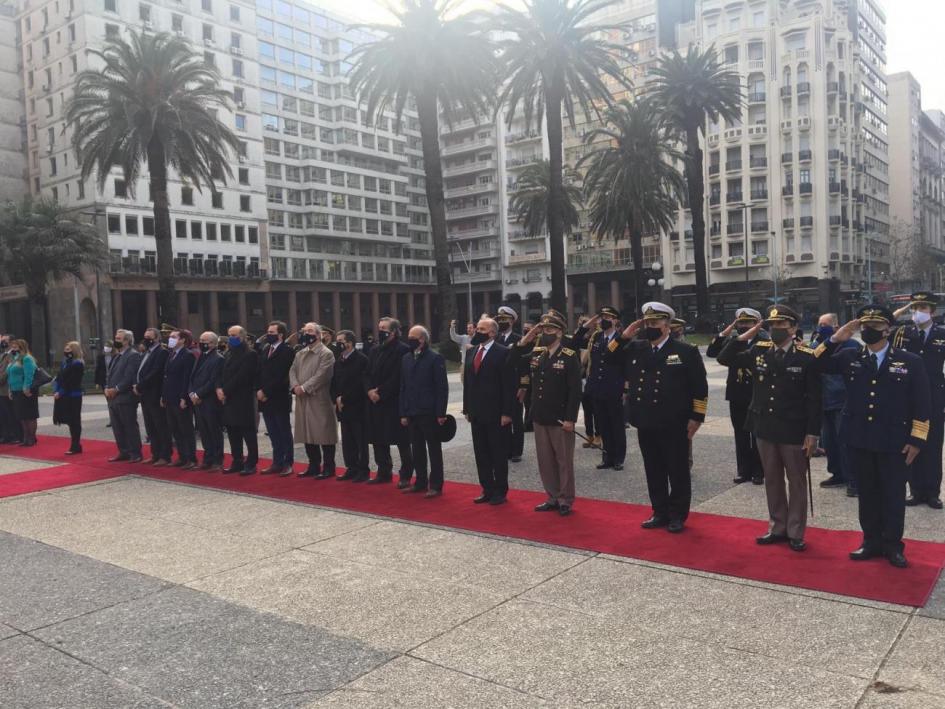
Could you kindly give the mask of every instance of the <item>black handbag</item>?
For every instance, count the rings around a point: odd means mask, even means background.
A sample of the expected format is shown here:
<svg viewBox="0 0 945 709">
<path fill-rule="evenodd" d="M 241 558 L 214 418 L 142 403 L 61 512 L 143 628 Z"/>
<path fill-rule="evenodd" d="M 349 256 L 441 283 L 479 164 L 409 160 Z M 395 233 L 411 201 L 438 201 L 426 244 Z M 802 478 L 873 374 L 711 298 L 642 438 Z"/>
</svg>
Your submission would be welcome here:
<svg viewBox="0 0 945 709">
<path fill-rule="evenodd" d="M 33 377 L 31 389 L 38 389 L 50 383 L 54 379 L 43 367 L 37 367 Z"/>
</svg>

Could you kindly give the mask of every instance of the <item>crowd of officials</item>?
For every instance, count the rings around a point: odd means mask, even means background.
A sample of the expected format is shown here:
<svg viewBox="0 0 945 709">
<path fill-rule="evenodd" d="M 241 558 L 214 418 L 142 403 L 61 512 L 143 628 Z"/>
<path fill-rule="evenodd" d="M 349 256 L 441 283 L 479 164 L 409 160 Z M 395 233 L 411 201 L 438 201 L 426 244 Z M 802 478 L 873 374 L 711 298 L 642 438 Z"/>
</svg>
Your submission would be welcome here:
<svg viewBox="0 0 945 709">
<path fill-rule="evenodd" d="M 294 334 L 277 320 L 257 339 L 237 324 L 225 333 L 146 330 L 138 343 L 132 332 L 120 328 L 97 362 L 95 379 L 104 391 L 117 450 L 111 460 L 247 476 L 257 473 L 259 418 L 272 444 L 272 461 L 260 474 L 381 484 L 394 482 L 393 446 L 398 447 L 398 489 L 432 498 L 442 495 L 444 475 L 442 444 L 456 433 L 455 419 L 447 414 L 449 391 L 445 359 L 431 347 L 430 332 L 420 324 L 404 332 L 397 319 L 385 317 L 377 323 L 377 334 L 359 346 L 351 330 L 335 332 L 310 321 Z M 905 566 L 903 531 L 905 506 L 922 504 L 941 510 L 942 444 L 945 415 L 945 329 L 932 321 L 937 304 L 933 293 L 918 292 L 909 305 L 894 313 L 882 305 L 868 305 L 842 328 L 833 314 L 823 314 L 810 341 L 801 339 L 798 314 L 787 305 L 770 306 L 765 315 L 746 307 L 710 344 L 706 354 L 728 368 L 726 395 L 735 438 L 736 482 L 765 485 L 770 531 L 756 540 L 760 545 L 783 544 L 804 552 L 811 456 L 826 452 L 830 476 L 822 487 L 844 487 L 857 498 L 864 543 L 850 555 L 855 561 L 881 555 L 895 566 Z M 600 470 L 622 470 L 626 455 L 626 426 L 636 428 L 652 510 L 644 529 L 684 530 L 691 503 L 692 441 L 707 415 L 708 385 L 702 354 L 685 340 L 682 321 L 663 303 L 649 302 L 635 321 L 623 327 L 619 310 L 606 306 L 567 335 L 565 315 L 553 310 L 518 331 L 516 311 L 506 306 L 451 336 L 462 349 L 463 414 L 470 426 L 481 491 L 474 504 L 502 505 L 507 499 L 509 463 L 522 460 L 525 430 L 533 431 L 539 472 L 547 497 L 535 510 L 569 516 L 575 502 L 574 454 L 578 413 L 584 409 L 584 447 L 601 449 Z M 60 369 L 53 379 L 38 366 L 25 340 L 0 336 L 0 443 L 36 444 L 38 386 L 53 381 L 55 423 L 69 425 L 71 454 L 81 454 L 82 349 L 77 342 L 65 343 Z M 150 446 L 150 458 L 143 462 L 138 407 Z M 308 466 L 296 474 L 294 450 L 303 443 Z M 344 473 L 335 475 L 339 427 Z M 224 435 L 228 438 L 231 462 L 224 468 Z M 371 478 L 369 448 L 377 475 Z M 912 323 L 897 323 L 907 313 Z"/>
</svg>

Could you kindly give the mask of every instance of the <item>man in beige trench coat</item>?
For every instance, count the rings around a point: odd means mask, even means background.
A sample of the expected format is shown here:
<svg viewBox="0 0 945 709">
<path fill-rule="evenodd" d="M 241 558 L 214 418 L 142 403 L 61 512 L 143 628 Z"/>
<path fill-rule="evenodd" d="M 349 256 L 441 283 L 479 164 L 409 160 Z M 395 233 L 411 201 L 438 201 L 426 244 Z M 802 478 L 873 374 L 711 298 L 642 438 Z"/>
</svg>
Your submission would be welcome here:
<svg viewBox="0 0 945 709">
<path fill-rule="evenodd" d="M 299 340 L 301 347 L 297 352 L 289 373 L 289 385 L 296 398 L 295 409 L 295 441 L 304 443 L 310 466 L 298 476 L 317 479 L 335 478 L 335 449 L 338 438 L 336 417 L 330 389 L 335 363 L 335 354 L 323 344 L 319 325 L 313 322 L 304 324 Z"/>
</svg>

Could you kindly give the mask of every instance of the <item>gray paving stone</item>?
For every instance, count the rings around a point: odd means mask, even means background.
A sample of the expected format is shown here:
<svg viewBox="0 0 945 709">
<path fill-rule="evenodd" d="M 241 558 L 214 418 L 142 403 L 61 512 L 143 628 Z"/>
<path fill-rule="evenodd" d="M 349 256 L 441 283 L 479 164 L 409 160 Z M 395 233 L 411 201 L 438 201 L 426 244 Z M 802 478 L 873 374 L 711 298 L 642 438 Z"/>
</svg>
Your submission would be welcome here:
<svg viewBox="0 0 945 709">
<path fill-rule="evenodd" d="M 557 706 L 636 707 L 707 707 L 756 709 L 760 707 L 827 709 L 851 709 L 864 690 L 868 681 L 816 668 L 794 666 L 782 659 L 667 635 L 658 635 L 636 627 L 623 626 L 595 616 L 517 600 L 505 604 L 414 650 L 412 654 L 440 665 L 550 700 Z"/>
<path fill-rule="evenodd" d="M 6 709 L 148 709 L 167 708 L 168 704 L 124 682 L 114 679 L 97 669 L 24 635 L 0 641 L 0 704 Z"/>
<path fill-rule="evenodd" d="M 401 656 L 308 705 L 307 709 L 335 709 L 347 707 L 353 709 L 411 709 L 437 707 L 480 709 L 528 709 L 552 706 L 545 701 L 502 686 L 441 667 L 407 656 Z"/>
<path fill-rule="evenodd" d="M 220 600 L 190 589 L 176 588 L 122 604 L 36 631 L 37 638 L 105 671 L 116 680 L 132 684 L 178 707 L 298 707 L 388 660 L 392 655 L 314 627 L 307 627 Z"/>
<path fill-rule="evenodd" d="M 122 601 L 143 596 L 165 588 L 167 584 L 157 579 L 128 571 L 31 540 L 0 531 L 0 612 L 0 619 L 23 631 L 47 625 Z"/>
<path fill-rule="evenodd" d="M 0 476 L 27 471 L 44 469 L 58 466 L 58 464 L 52 463 L 47 463 L 26 459 L 4 456 L 0 456 Z"/>
<path fill-rule="evenodd" d="M 879 679 L 895 686 L 913 689 L 941 696 L 945 696 L 945 627 L 945 621 L 926 617 L 914 617 L 879 675 Z"/>
<path fill-rule="evenodd" d="M 945 709 L 945 697 L 912 690 L 905 690 L 894 692 L 878 692 L 871 689 L 865 696 L 863 702 L 857 705 L 857 709 Z"/>
<path fill-rule="evenodd" d="M 918 610 L 919 615 L 945 620 L 945 574 L 941 574 L 935 586 L 925 607 Z"/>
<path fill-rule="evenodd" d="M 19 631 L 4 624 L 0 623 L 0 641 L 14 636 L 19 634 Z"/>
</svg>

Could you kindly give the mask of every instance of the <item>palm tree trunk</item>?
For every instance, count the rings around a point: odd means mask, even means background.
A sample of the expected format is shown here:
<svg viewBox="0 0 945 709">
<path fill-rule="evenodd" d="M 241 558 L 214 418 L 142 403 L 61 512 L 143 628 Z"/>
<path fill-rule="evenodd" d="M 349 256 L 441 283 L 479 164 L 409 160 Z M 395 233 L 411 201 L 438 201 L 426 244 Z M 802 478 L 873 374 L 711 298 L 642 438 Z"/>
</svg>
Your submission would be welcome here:
<svg viewBox="0 0 945 709">
<path fill-rule="evenodd" d="M 566 314 L 567 293 L 564 260 L 564 228 L 561 210 L 564 194 L 563 180 L 562 96 L 556 89 L 549 89 L 546 93 L 546 112 L 550 173 L 548 196 L 547 218 L 549 234 L 550 257 L 552 285 L 550 302 L 552 307 Z"/>
<path fill-rule="evenodd" d="M 48 348 L 45 297 L 41 295 L 35 294 L 29 296 L 29 302 L 30 348 L 37 362 L 48 367 Z"/>
<path fill-rule="evenodd" d="M 705 250 L 704 186 L 703 171 L 703 154 L 699 140 L 699 129 L 697 125 L 688 127 L 686 132 L 687 150 L 687 158 L 685 162 L 685 176 L 687 184 L 692 223 L 695 272 L 696 282 L 697 322 L 708 321 L 709 315 L 709 304 Z"/>
<path fill-rule="evenodd" d="M 443 179 L 439 140 L 438 121 L 438 104 L 435 91 L 427 91 L 417 97 L 418 109 L 425 177 L 425 188 L 431 223 L 436 275 L 437 297 L 440 320 L 437 334 L 440 344 L 447 347 L 453 346 L 450 337 L 450 322 L 456 318 L 456 300 L 452 285 L 447 235 Z M 433 328 L 432 323 L 428 323 L 428 327 Z"/>
<path fill-rule="evenodd" d="M 155 137 L 148 146 L 148 165 L 150 176 L 150 189 L 153 202 L 154 225 L 157 263 L 158 294 L 157 294 L 159 322 L 148 325 L 156 328 L 163 322 L 178 326 L 179 320 L 176 286 L 173 263 L 173 242 L 170 223 L 166 157 L 163 145 Z M 118 323 L 116 327 L 123 327 L 123 323 Z"/>
<path fill-rule="evenodd" d="M 644 300 L 644 275 L 642 241 L 643 236 L 642 229 L 635 214 L 631 214 L 628 224 L 631 249 L 631 256 L 634 267 L 634 286 L 635 308 L 633 316 L 628 318 L 628 323 L 640 317 L 641 310 Z"/>
</svg>

